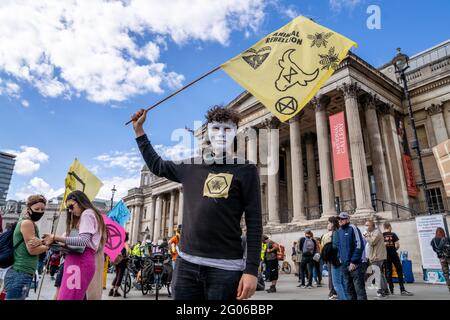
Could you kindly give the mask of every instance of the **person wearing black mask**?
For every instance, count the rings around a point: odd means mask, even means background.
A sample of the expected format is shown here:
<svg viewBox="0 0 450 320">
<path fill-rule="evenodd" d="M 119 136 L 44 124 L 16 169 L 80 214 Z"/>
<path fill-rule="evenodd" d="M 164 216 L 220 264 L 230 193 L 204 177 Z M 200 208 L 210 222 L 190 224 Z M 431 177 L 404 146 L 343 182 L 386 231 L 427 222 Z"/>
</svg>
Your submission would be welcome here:
<svg viewBox="0 0 450 320">
<path fill-rule="evenodd" d="M 41 195 L 31 195 L 27 200 L 26 210 L 21 218 L 15 227 L 13 236 L 14 254 L 14 263 L 5 276 L 5 281 L 6 300 L 25 300 L 28 295 L 33 277 L 37 269 L 39 255 L 48 251 L 49 247 L 43 244 L 39 237 L 39 231 L 36 222 L 40 220 L 44 214 L 47 202 L 46 198 Z"/>
</svg>

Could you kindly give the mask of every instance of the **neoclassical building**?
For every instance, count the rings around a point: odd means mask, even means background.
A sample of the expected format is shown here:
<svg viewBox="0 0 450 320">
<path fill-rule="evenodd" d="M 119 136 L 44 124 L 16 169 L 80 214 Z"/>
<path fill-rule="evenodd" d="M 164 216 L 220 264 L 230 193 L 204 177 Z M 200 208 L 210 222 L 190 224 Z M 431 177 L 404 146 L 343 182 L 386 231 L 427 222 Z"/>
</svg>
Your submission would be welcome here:
<svg viewBox="0 0 450 320">
<path fill-rule="evenodd" d="M 424 193 L 419 187 L 421 179 L 407 107 L 402 85 L 391 62 L 377 69 L 354 54 L 349 54 L 342 62 L 338 69 L 300 114 L 286 123 L 281 123 L 255 98 L 248 92 L 243 93 L 226 106 L 237 111 L 241 117 L 239 126 L 245 142 L 244 156 L 263 169 L 267 162 L 266 158 L 278 160 L 279 170 L 274 174 L 261 174 L 262 210 L 265 232 L 288 247 L 299 237 L 300 231 L 307 227 L 313 229 L 318 236 L 325 231 L 326 218 L 340 211 L 349 211 L 356 223 L 372 217 L 378 221 L 390 220 L 403 240 L 404 248 L 410 252 L 416 272 L 420 269 L 420 252 L 413 218 L 426 212 Z M 447 214 L 450 207 L 431 148 L 450 138 L 450 40 L 410 57 L 410 68 L 407 72 L 408 84 L 429 193 L 433 211 Z M 183 193 L 180 185 L 154 176 L 144 165 L 140 186 L 130 190 L 124 200 L 132 213 L 132 220 L 126 225 L 133 242 L 148 236 L 155 240 L 172 235 L 177 225 L 182 223 Z M 334 182 L 329 116 L 343 111 L 345 113 L 352 179 Z M 200 138 L 205 132 L 204 126 L 195 134 Z M 251 131 L 258 134 L 245 135 Z"/>
</svg>

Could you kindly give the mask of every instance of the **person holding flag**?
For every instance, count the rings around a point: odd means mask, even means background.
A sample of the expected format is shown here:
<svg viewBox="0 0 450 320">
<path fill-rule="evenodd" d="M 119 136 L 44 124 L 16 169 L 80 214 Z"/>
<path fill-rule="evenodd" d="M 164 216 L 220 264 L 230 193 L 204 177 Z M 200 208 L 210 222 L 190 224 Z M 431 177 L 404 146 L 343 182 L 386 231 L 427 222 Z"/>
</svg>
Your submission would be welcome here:
<svg viewBox="0 0 450 320">
<path fill-rule="evenodd" d="M 81 191 L 76 190 L 67 195 L 65 206 L 67 207 L 67 225 L 66 236 L 57 236 L 53 234 L 44 234 L 44 241 L 48 246 L 55 242 L 63 244 L 70 249 L 75 247 L 77 251 L 68 251 L 65 256 L 64 271 L 58 298 L 58 300 L 82 300 L 87 299 L 86 293 L 96 271 L 96 253 L 103 250 L 107 237 L 105 224 L 102 216 L 100 212 L 91 202 L 86 194 Z"/>
<path fill-rule="evenodd" d="M 177 246 L 178 246 L 180 240 L 181 232 L 181 225 L 179 225 L 176 231 L 176 234 L 170 239 L 168 243 L 169 245 L 169 253 L 171 254 L 172 262 L 172 266 L 174 270 L 175 268 L 176 260 L 178 256 Z"/>
<path fill-rule="evenodd" d="M 223 300 L 248 299 L 255 293 L 259 263 L 260 241 L 262 234 L 262 224 L 259 175 L 255 164 L 241 159 L 233 159 L 231 149 L 236 135 L 239 118 L 235 112 L 221 107 L 216 107 L 207 112 L 208 137 L 212 147 L 211 158 L 206 159 L 198 158 L 179 164 L 169 161 L 165 161 L 157 154 L 144 131 L 143 126 L 146 119 L 146 112 L 142 109 L 135 113 L 132 117 L 137 143 L 148 168 L 156 175 L 183 184 L 185 195 L 183 223 L 183 231 L 181 235 L 177 260 L 172 283 L 172 289 L 175 300 Z M 242 245 L 240 221 L 244 211 L 247 230 L 247 256 L 245 261 Z"/>
</svg>

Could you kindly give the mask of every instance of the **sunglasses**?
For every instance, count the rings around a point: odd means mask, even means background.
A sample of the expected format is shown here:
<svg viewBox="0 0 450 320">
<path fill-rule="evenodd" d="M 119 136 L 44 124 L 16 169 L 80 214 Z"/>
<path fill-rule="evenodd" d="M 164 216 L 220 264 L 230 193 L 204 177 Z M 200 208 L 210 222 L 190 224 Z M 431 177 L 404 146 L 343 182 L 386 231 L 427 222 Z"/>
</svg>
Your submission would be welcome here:
<svg viewBox="0 0 450 320">
<path fill-rule="evenodd" d="M 68 211 L 72 211 L 74 209 L 74 205 L 72 204 L 71 204 L 67 206 L 66 209 Z"/>
</svg>

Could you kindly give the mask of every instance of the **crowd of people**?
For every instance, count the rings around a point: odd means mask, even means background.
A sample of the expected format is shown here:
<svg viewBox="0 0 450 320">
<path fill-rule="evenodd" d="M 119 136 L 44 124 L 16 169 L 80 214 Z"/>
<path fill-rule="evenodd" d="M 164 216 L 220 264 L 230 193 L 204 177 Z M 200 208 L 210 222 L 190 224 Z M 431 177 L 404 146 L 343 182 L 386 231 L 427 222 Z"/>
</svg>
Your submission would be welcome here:
<svg viewBox="0 0 450 320">
<path fill-rule="evenodd" d="M 398 251 L 400 247 L 400 240 L 396 233 L 392 232 L 392 226 L 388 221 L 382 225 L 383 231 L 379 229 L 373 220 L 366 221 L 362 231 L 355 225 L 350 222 L 350 215 L 346 212 L 342 212 L 337 216 L 333 216 L 328 219 L 327 232 L 320 237 L 314 237 L 312 230 L 306 229 L 303 236 L 293 243 L 291 257 L 294 264 L 295 275 L 298 279 L 298 288 L 311 289 L 322 286 L 322 272 L 326 270 L 329 292 L 327 297 L 331 300 L 367 300 L 366 285 L 377 285 L 377 298 L 385 298 L 395 294 L 394 285 L 394 269 L 399 287 L 399 293 L 403 296 L 412 296 L 413 294 L 406 290 L 403 268 Z M 264 274 L 265 281 L 270 283 L 270 288 L 265 291 L 269 293 L 275 293 L 278 279 L 279 261 L 284 259 L 275 254 L 281 245 L 264 235 L 262 240 L 261 265 L 260 271 Z M 449 271 L 450 259 L 450 241 L 443 228 L 437 228 L 435 237 L 430 244 L 440 260 L 447 285 L 450 291 Z"/>
</svg>

